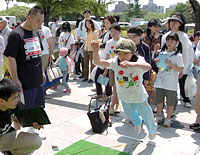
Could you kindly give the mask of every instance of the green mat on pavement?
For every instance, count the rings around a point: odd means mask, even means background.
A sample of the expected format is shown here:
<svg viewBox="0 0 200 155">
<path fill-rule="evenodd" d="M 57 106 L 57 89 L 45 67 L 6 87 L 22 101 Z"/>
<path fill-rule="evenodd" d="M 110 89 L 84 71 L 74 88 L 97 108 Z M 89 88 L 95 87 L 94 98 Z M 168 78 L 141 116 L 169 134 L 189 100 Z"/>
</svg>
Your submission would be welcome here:
<svg viewBox="0 0 200 155">
<path fill-rule="evenodd" d="M 100 146 L 100 145 L 89 142 L 87 141 L 81 140 L 77 142 L 64 149 L 54 155 L 130 155 L 130 154 L 118 151 L 119 150 L 115 150 L 107 147 Z"/>
</svg>

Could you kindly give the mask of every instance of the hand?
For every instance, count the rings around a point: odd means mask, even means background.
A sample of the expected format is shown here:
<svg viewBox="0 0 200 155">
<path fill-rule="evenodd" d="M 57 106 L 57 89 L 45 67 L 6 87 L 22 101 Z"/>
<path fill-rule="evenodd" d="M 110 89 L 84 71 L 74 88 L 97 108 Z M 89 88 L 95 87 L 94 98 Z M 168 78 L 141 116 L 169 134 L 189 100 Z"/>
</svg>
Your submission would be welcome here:
<svg viewBox="0 0 200 155">
<path fill-rule="evenodd" d="M 179 78 L 180 80 L 183 76 L 183 72 L 179 73 Z"/>
<path fill-rule="evenodd" d="M 161 60 L 159 58 L 155 58 L 154 61 L 156 63 L 157 63 Z"/>
<path fill-rule="evenodd" d="M 124 68 L 128 68 L 130 64 L 130 62 L 128 61 L 122 61 L 121 63 L 120 61 L 120 66 Z"/>
<path fill-rule="evenodd" d="M 43 81 L 42 85 L 44 85 L 46 81 L 46 76 L 44 72 L 43 73 Z"/>
<path fill-rule="evenodd" d="M 51 54 L 49 56 L 49 62 L 52 62 L 53 60 L 53 58 Z"/>
<path fill-rule="evenodd" d="M 41 128 L 45 128 L 43 126 L 38 124 L 37 122 L 33 122 L 33 128 L 36 129 L 40 130 Z"/>
<path fill-rule="evenodd" d="M 98 52 L 100 49 L 99 42 L 94 40 L 91 42 L 91 46 L 94 52 Z"/>
<path fill-rule="evenodd" d="M 106 77 L 108 73 L 108 70 L 106 69 L 103 74 L 104 77 Z"/>
<path fill-rule="evenodd" d="M 149 83 L 149 81 L 148 80 L 144 80 L 144 84 L 146 87 Z"/>
<path fill-rule="evenodd" d="M 21 125 L 18 120 L 17 117 L 14 117 L 13 122 L 14 120 L 14 127 L 16 130 L 20 130 L 21 129 Z"/>
<path fill-rule="evenodd" d="M 160 45 L 161 44 L 157 44 L 154 46 L 154 50 L 157 55 L 159 53 Z"/>
</svg>

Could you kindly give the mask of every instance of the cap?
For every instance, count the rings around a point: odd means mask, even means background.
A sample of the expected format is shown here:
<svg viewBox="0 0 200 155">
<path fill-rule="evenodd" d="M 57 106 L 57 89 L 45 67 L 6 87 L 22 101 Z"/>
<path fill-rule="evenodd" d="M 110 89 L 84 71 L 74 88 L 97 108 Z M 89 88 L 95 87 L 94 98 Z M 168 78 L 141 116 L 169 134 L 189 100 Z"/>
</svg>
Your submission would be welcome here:
<svg viewBox="0 0 200 155">
<path fill-rule="evenodd" d="M 148 27 L 154 26 L 158 26 L 161 27 L 162 25 L 159 19 L 151 19 L 148 23 Z"/>
<path fill-rule="evenodd" d="M 136 52 L 136 46 L 134 42 L 132 40 L 128 39 L 122 39 L 124 40 L 120 40 L 116 45 L 116 53 L 121 52 L 132 52 L 130 53 Z"/>
<path fill-rule="evenodd" d="M 5 18 L 7 17 L 1 16 L 0 17 L 0 22 L 5 22 L 3 21 L 7 22 L 9 21 Z"/>
<path fill-rule="evenodd" d="M 167 23 L 168 23 L 168 22 L 170 18 L 171 17 L 166 17 L 168 18 L 165 18 L 163 23 L 161 24 L 164 25 Z"/>
<path fill-rule="evenodd" d="M 183 22 L 180 16 L 176 15 L 172 15 L 172 17 L 168 20 L 174 20 L 178 21 L 183 24 Z"/>
<path fill-rule="evenodd" d="M 59 55 L 63 57 L 65 57 L 68 53 L 68 49 L 65 47 L 61 47 L 59 51 Z"/>
</svg>

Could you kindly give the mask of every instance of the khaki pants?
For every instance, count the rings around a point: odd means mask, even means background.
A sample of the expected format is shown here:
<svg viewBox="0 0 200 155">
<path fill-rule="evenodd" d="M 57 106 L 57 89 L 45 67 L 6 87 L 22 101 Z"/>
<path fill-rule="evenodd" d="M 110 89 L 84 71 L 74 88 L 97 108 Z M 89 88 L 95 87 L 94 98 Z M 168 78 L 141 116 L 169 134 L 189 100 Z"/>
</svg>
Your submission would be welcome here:
<svg viewBox="0 0 200 155">
<path fill-rule="evenodd" d="M 91 51 L 85 51 L 84 54 L 84 77 L 83 75 L 84 79 L 88 79 L 89 71 L 90 68 L 90 74 L 92 70 L 93 70 L 94 66 L 94 64 L 92 63 L 93 59 L 93 52 Z M 90 61 L 90 65 L 89 67 L 89 63 Z"/>
<path fill-rule="evenodd" d="M 41 60 L 42 58 L 42 65 L 44 69 L 45 72 L 49 64 L 49 54 L 44 54 L 46 55 L 42 55 Z"/>
<path fill-rule="evenodd" d="M 200 72 L 198 75 L 197 88 L 197 92 L 195 98 L 195 106 L 194 104 L 195 111 L 197 115 L 196 122 L 200 124 Z"/>
<path fill-rule="evenodd" d="M 57 41 L 57 37 L 52 37 L 52 48 L 53 50 L 55 46 Z"/>
<path fill-rule="evenodd" d="M 12 154 L 17 155 L 29 155 L 27 154 L 31 153 L 40 147 L 42 143 L 42 141 L 40 137 L 34 134 L 30 133 L 23 132 L 17 131 L 19 132 L 14 131 L 0 137 L 0 151 L 11 151 Z"/>
</svg>

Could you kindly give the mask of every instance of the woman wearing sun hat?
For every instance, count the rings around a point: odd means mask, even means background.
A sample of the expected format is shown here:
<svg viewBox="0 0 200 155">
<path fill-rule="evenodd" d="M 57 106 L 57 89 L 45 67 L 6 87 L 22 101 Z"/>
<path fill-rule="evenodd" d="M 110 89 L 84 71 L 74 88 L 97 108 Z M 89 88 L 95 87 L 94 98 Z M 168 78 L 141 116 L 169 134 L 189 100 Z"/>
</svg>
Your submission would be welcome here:
<svg viewBox="0 0 200 155">
<path fill-rule="evenodd" d="M 179 39 L 182 44 L 182 48 L 183 48 L 182 52 L 184 67 L 183 73 L 179 74 L 179 84 L 181 96 L 183 97 L 183 101 L 185 104 L 184 106 L 188 108 L 191 108 L 191 103 L 189 98 L 185 96 L 185 91 L 184 89 L 185 81 L 187 77 L 189 69 L 189 66 L 192 64 L 193 60 L 193 56 L 194 52 L 191 41 L 190 41 L 188 36 L 185 32 L 185 21 L 183 15 L 180 13 L 176 13 L 172 15 L 168 21 L 171 31 L 170 31 L 164 35 L 163 34 L 161 46 L 162 48 L 165 43 L 166 43 L 166 37 L 172 32 L 177 33 L 179 37 Z"/>
</svg>

